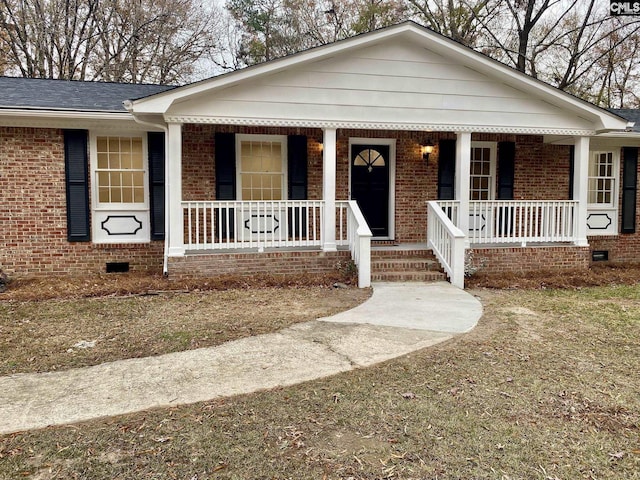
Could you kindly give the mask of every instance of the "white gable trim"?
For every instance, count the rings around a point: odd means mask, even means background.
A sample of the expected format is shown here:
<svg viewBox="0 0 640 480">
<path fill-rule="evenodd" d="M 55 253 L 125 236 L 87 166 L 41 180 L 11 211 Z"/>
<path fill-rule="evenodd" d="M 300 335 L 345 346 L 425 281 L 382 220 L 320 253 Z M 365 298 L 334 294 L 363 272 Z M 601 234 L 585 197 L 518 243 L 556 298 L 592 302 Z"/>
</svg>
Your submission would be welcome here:
<svg viewBox="0 0 640 480">
<path fill-rule="evenodd" d="M 310 128 L 355 129 L 425 131 L 448 131 L 478 133 L 500 133 L 542 135 L 594 136 L 597 131 L 586 129 L 563 129 L 522 127 L 505 125 L 501 126 L 445 124 L 421 123 L 371 122 L 330 121 L 295 119 L 264 119 L 232 117 L 178 116 L 168 115 L 164 117 L 167 123 L 191 124 L 205 124 L 251 126 Z"/>
</svg>

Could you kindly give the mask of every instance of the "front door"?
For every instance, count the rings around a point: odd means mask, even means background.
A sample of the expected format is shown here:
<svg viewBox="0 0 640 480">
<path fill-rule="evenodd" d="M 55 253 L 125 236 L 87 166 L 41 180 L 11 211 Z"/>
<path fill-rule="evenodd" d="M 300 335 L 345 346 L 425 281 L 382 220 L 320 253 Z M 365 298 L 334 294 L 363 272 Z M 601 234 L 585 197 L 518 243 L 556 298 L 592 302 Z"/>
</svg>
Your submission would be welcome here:
<svg viewBox="0 0 640 480">
<path fill-rule="evenodd" d="M 351 144 L 351 199 L 356 201 L 364 216 L 374 237 L 389 237 L 389 177 L 390 149 L 389 145 Z"/>
</svg>

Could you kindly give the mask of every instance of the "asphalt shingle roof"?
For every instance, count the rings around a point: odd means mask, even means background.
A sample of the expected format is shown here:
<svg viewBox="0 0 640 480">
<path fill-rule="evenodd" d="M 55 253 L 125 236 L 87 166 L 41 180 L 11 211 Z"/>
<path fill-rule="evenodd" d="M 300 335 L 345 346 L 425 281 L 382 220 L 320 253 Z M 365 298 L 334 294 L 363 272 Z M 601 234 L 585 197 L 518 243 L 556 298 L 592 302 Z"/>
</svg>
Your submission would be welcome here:
<svg viewBox="0 0 640 480">
<path fill-rule="evenodd" d="M 17 108 L 56 110 L 120 112 L 126 111 L 122 103 L 125 100 L 133 100 L 165 91 L 176 87 L 159 85 L 71 81 L 62 80 L 0 77 L 0 109 Z"/>
<path fill-rule="evenodd" d="M 618 115 L 631 122 L 635 122 L 635 124 L 631 131 L 636 132 L 640 132 L 640 109 L 610 109 L 611 112 Z"/>
</svg>

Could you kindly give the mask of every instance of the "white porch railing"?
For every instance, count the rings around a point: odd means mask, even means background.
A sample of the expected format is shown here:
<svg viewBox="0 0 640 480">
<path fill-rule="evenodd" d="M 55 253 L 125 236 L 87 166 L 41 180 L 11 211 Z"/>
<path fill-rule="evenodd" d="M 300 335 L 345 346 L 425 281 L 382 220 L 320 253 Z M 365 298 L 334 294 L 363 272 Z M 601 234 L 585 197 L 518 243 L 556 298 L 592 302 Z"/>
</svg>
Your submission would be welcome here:
<svg viewBox="0 0 640 480">
<path fill-rule="evenodd" d="M 441 207 L 438 202 L 432 201 L 427 203 L 428 211 L 427 220 L 428 218 L 427 233 L 428 247 L 431 248 L 454 286 L 464 289 L 465 234 L 458 228 L 457 228 Z"/>
<path fill-rule="evenodd" d="M 186 250 L 256 249 L 260 250 L 272 247 L 309 247 L 321 245 L 321 224 L 323 216 L 324 202 L 319 201 L 182 201 L 184 224 L 184 245 Z"/>
<path fill-rule="evenodd" d="M 358 286 L 361 288 L 369 287 L 371 280 L 371 248 L 370 246 L 372 234 L 365 219 L 356 202 L 352 200 L 348 201 L 336 201 L 337 214 L 336 223 L 337 223 L 336 242 L 339 245 L 348 245 L 350 250 L 352 259 L 358 268 Z"/>
<path fill-rule="evenodd" d="M 292 247 L 323 247 L 324 201 L 292 200 L 288 201 L 182 201 L 184 229 L 184 247 L 186 251 L 249 249 L 257 249 L 262 252 L 265 248 Z M 358 283 L 361 288 L 370 286 L 370 241 L 372 234 L 360 210 L 355 201 L 336 201 L 336 245 L 341 246 L 348 246 L 359 273 Z"/>
<path fill-rule="evenodd" d="M 469 243 L 474 244 L 485 244 L 518 243 L 525 247 L 527 243 L 535 242 L 548 243 L 575 242 L 577 238 L 577 217 L 576 213 L 577 201 L 563 200 L 533 201 L 513 201 L 491 200 L 489 201 L 471 201 L 469 211 Z M 439 201 L 438 203 L 446 215 L 452 220 L 455 225 L 459 225 L 458 211 L 459 201 Z"/>
</svg>

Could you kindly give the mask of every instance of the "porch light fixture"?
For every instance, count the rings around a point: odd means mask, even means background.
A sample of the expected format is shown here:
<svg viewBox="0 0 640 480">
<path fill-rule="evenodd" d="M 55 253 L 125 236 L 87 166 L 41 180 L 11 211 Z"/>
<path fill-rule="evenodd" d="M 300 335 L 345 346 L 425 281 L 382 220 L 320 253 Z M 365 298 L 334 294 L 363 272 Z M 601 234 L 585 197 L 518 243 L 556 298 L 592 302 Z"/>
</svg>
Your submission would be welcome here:
<svg viewBox="0 0 640 480">
<path fill-rule="evenodd" d="M 421 143 L 422 153 L 423 159 L 428 162 L 429 157 L 432 152 L 433 152 L 434 146 L 434 145 L 430 139 L 427 139 Z"/>
</svg>

